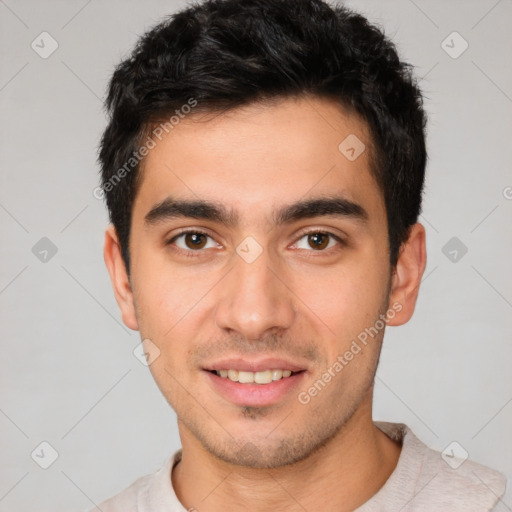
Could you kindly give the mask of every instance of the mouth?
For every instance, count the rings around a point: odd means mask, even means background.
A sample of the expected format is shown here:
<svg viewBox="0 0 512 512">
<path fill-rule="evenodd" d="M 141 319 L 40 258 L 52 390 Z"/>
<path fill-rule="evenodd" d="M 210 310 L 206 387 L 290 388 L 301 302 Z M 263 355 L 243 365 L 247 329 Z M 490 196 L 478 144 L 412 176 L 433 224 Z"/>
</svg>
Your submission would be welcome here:
<svg viewBox="0 0 512 512">
<path fill-rule="evenodd" d="M 235 367 L 212 369 L 204 369 L 203 373 L 207 378 L 210 388 L 214 393 L 233 405 L 249 407 L 264 407 L 286 402 L 297 395 L 300 385 L 308 371 L 304 369 L 293 370 L 286 368 L 272 367 L 255 371 L 240 369 Z"/>
<path fill-rule="evenodd" d="M 227 379 L 233 382 L 237 382 L 241 384 L 249 384 L 266 385 L 283 379 L 287 379 L 306 370 L 295 371 L 279 369 L 269 369 L 255 372 L 232 369 L 223 369 L 221 370 L 207 370 L 222 378 Z"/>
</svg>

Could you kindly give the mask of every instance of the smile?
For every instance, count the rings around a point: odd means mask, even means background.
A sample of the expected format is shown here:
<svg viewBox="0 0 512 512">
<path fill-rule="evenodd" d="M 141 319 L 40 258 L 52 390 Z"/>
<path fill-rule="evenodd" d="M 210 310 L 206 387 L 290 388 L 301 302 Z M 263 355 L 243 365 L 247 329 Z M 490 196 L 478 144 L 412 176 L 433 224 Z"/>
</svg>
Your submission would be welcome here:
<svg viewBox="0 0 512 512">
<path fill-rule="evenodd" d="M 284 378 L 290 377 L 294 373 L 298 373 L 289 370 L 275 369 L 270 369 L 256 372 L 228 369 L 214 371 L 217 375 L 223 378 L 227 378 L 234 382 L 246 384 L 256 383 L 257 384 L 268 384 L 274 381 L 278 381 Z"/>
<path fill-rule="evenodd" d="M 263 407 L 278 404 L 295 396 L 307 372 L 303 370 L 295 372 L 289 370 L 271 369 L 254 372 L 231 370 L 216 370 L 204 371 L 213 392 L 232 404 L 248 407 Z"/>
</svg>

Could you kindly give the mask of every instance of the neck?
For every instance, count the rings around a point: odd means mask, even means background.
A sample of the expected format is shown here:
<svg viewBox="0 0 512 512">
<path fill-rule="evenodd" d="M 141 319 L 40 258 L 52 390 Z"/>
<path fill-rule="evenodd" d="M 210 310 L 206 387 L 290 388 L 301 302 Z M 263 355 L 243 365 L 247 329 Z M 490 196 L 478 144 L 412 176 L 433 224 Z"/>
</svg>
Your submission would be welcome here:
<svg viewBox="0 0 512 512">
<path fill-rule="evenodd" d="M 372 394 L 370 393 L 347 423 L 328 443 L 305 459 L 294 464 L 274 469 L 257 469 L 237 466 L 221 461 L 206 451 L 196 439 L 180 424 L 180 435 L 182 439 L 182 459 L 172 472 L 172 483 L 178 499 L 186 508 L 203 512 L 215 512 L 228 509 L 233 512 L 264 511 L 271 509 L 275 511 L 336 510 L 341 512 L 353 510 L 367 501 L 382 487 L 395 468 L 402 448 L 389 438 L 373 424 L 371 413 Z"/>
</svg>

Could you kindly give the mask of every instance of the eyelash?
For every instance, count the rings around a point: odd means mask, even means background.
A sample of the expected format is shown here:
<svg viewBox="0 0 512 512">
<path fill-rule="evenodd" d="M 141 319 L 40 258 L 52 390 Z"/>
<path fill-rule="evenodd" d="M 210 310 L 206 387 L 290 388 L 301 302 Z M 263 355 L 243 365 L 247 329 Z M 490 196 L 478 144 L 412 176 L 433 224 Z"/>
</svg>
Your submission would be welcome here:
<svg viewBox="0 0 512 512">
<path fill-rule="evenodd" d="M 331 232 L 319 230 L 309 230 L 301 233 L 298 237 L 295 243 L 307 235 L 316 234 L 326 235 L 332 238 L 337 241 L 340 246 L 346 246 L 346 242 L 340 237 Z M 170 239 L 166 243 L 166 245 L 172 245 L 173 242 L 180 237 L 187 234 L 196 234 L 205 236 L 209 238 L 213 238 L 209 234 L 203 231 L 196 229 L 192 230 L 184 230 L 175 235 Z M 200 250 L 186 250 L 176 247 L 173 249 L 182 254 L 185 253 L 186 257 L 197 257 L 204 251 Z M 313 252 L 328 253 L 336 248 L 329 248 L 331 249 L 316 251 L 312 250 L 306 252 Z"/>
</svg>

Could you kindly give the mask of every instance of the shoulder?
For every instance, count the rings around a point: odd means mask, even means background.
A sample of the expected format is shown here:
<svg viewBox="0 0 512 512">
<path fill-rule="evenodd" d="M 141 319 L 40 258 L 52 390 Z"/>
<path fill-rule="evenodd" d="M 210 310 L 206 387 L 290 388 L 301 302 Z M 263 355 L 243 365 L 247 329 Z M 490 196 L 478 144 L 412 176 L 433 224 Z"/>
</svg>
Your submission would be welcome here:
<svg viewBox="0 0 512 512">
<path fill-rule="evenodd" d="M 411 429 L 404 424 L 378 422 L 377 426 L 393 439 L 402 441 L 402 450 L 395 476 L 402 489 L 407 488 L 408 510 L 419 512 L 435 510 L 452 512 L 461 511 L 485 512 L 492 511 L 504 494 L 507 486 L 507 479 L 502 473 L 467 458 L 468 454 L 459 443 L 455 442 L 442 452 L 430 448 L 415 436 Z"/>
<path fill-rule="evenodd" d="M 151 481 L 154 477 L 154 473 L 152 474 L 144 475 L 133 482 L 130 486 L 113 496 L 100 503 L 98 506 L 88 512 L 100 510 L 103 512 L 137 512 L 139 509 L 138 505 L 140 501 L 140 497 L 146 493 Z"/>
<path fill-rule="evenodd" d="M 102 502 L 96 507 L 87 512 L 95 512 L 99 509 L 103 512 L 138 512 L 142 510 L 152 510 L 156 508 L 174 511 L 179 503 L 173 491 L 170 476 L 170 470 L 173 465 L 181 456 L 181 450 L 179 450 L 166 459 L 165 463 L 158 469 L 152 473 L 141 476 L 125 489 Z"/>
<path fill-rule="evenodd" d="M 498 471 L 471 460 L 454 456 L 453 451 L 441 452 L 428 448 L 426 452 L 423 467 L 424 476 L 422 480 L 430 488 L 428 493 L 433 497 L 437 496 L 439 503 L 445 506 L 450 505 L 461 510 L 488 511 L 493 509 L 505 493 L 507 482 L 506 477 Z M 424 480 L 427 478 L 431 479 L 430 484 Z"/>
</svg>

